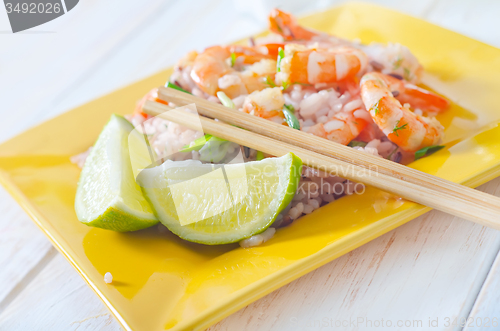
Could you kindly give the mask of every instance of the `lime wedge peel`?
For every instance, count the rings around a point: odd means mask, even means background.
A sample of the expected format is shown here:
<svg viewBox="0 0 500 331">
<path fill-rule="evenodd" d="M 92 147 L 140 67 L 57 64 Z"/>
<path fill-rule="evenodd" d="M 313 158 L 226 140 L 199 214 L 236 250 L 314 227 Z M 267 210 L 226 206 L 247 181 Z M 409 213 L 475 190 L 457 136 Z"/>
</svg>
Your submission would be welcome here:
<svg viewBox="0 0 500 331">
<path fill-rule="evenodd" d="M 221 165 L 205 164 L 195 160 L 179 161 L 168 161 L 159 166 L 143 170 L 138 178 L 145 197 L 150 203 L 158 219 L 171 231 L 183 239 L 194 242 L 211 245 L 225 244 L 239 241 L 265 231 L 274 221 L 279 214 L 291 201 L 296 191 L 300 179 L 302 163 L 300 159 L 291 153 L 278 158 L 269 158 L 259 161 L 245 163 Z"/>
<path fill-rule="evenodd" d="M 143 137 L 126 119 L 118 115 L 112 115 L 110 120 L 104 128 L 87 159 L 81 173 L 75 199 L 75 211 L 80 222 L 90 226 L 122 232 L 143 229 L 158 223 L 148 203 L 143 196 L 140 188 L 135 179 L 131 163 L 131 154 L 135 161 L 134 166 L 142 169 L 149 166 L 151 158 L 145 144 L 135 143 L 129 152 L 129 142 L 140 142 Z"/>
</svg>

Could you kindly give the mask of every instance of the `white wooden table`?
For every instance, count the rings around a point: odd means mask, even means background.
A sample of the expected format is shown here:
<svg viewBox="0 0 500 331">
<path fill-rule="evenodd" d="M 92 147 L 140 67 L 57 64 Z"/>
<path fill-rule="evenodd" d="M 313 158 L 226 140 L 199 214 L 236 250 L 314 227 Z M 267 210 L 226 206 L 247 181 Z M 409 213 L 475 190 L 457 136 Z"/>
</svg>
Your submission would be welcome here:
<svg viewBox="0 0 500 331">
<path fill-rule="evenodd" d="M 82 0 L 72 11 L 56 20 L 23 33 L 11 35 L 5 11 L 0 8 L 0 142 L 44 120 L 171 65 L 184 53 L 194 48 L 200 49 L 211 44 L 226 43 L 265 29 L 267 12 L 275 6 L 300 14 L 323 9 L 341 2 L 333 0 L 310 1 L 286 0 L 217 0 L 203 1 L 159 0 L 126 1 L 114 0 L 98 1 Z M 459 330 L 460 326 L 447 325 L 447 318 L 474 318 L 474 323 L 500 317 L 500 233 L 442 213 L 433 211 L 367 244 L 272 293 L 213 326 L 209 330 L 333 330 L 336 322 L 345 325 L 334 329 L 385 330 L 389 320 L 395 329 Z M 91 290 L 6 192 L 0 188 L 0 330 L 120 330 L 119 325 Z M 375 2 L 424 19 L 500 48 L 500 0 L 424 0 L 418 1 L 380 0 Z M 489 193 L 500 195 L 500 178 L 479 188 Z M 354 328 L 349 321 L 364 317 L 365 321 Z M 494 330 L 500 327 L 474 327 L 464 328 Z M 382 318 L 386 327 L 375 328 Z"/>
</svg>

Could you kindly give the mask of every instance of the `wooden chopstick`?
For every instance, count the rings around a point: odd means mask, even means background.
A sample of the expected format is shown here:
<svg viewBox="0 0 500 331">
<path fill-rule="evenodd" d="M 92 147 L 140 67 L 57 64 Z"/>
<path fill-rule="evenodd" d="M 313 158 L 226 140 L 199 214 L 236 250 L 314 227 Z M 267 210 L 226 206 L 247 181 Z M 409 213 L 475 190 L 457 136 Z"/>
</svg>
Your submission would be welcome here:
<svg viewBox="0 0 500 331">
<path fill-rule="evenodd" d="M 292 152 L 302 159 L 305 165 L 331 173 L 336 174 L 341 177 L 371 185 L 404 198 L 492 228 L 500 229 L 500 199 L 496 197 L 419 171 L 384 159 L 367 154 L 339 144 L 250 115 L 242 113 L 172 89 L 160 88 L 159 98 L 181 105 L 195 103 L 199 113 L 246 129 L 241 129 L 228 124 L 192 114 L 151 101 L 146 102 L 144 106 L 145 112 L 199 131 L 200 121 L 204 132 L 273 155 L 279 156 Z"/>
</svg>

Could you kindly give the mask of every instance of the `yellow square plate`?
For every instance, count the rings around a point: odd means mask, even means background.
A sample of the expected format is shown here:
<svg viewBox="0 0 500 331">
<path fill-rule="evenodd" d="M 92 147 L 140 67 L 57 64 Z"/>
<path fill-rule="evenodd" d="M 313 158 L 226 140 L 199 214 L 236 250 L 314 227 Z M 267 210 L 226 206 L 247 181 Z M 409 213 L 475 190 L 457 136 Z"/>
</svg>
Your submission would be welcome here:
<svg viewBox="0 0 500 331">
<path fill-rule="evenodd" d="M 211 247 L 185 242 L 170 234 L 159 233 L 156 227 L 134 233 L 119 233 L 88 227 L 77 222 L 73 207 L 76 186 L 80 170 L 69 161 L 69 156 L 82 152 L 92 145 L 111 113 L 130 113 L 138 99 L 152 87 L 162 85 L 171 71 L 167 70 L 82 106 L 30 130 L 0 146 L 0 178 L 3 184 L 109 308 L 125 329 L 144 330 L 197 330 L 205 328 L 277 288 L 408 221 L 430 209 L 410 202 L 402 204 L 390 199 L 377 214 L 373 205 L 383 198 L 380 191 L 370 188 L 363 195 L 344 197 L 278 231 L 275 237 L 264 245 L 250 249 L 242 249 L 235 245 Z M 498 98 L 500 94 L 500 50 L 417 19 L 375 6 L 360 3 L 346 5 L 301 19 L 303 25 L 348 38 L 359 38 L 364 42 L 398 42 L 406 45 L 415 53 L 426 69 L 425 84 L 454 101 L 453 107 L 439 118 L 446 128 L 446 148 L 427 158 L 414 162 L 411 166 L 444 178 L 474 187 L 497 176 L 500 170 L 500 138 Z M 106 285 L 102 277 L 107 271 L 113 274 L 113 285 Z"/>
</svg>

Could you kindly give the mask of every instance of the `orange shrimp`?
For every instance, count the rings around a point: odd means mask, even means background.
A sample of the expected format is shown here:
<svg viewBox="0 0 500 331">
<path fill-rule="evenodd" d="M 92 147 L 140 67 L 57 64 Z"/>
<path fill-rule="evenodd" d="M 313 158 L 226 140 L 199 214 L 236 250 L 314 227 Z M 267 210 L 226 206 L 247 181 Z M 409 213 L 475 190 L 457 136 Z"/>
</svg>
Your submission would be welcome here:
<svg viewBox="0 0 500 331">
<path fill-rule="evenodd" d="M 218 90 L 218 80 L 223 76 L 234 71 L 226 60 L 232 55 L 226 47 L 214 46 L 206 49 L 205 51 L 198 55 L 194 61 L 191 73 L 191 77 L 202 91 L 210 95 L 215 95 Z"/>
<path fill-rule="evenodd" d="M 254 49 L 244 46 L 231 46 L 227 47 L 215 46 L 206 49 L 203 53 L 199 54 L 194 61 L 191 72 L 191 77 L 200 89 L 207 94 L 215 96 L 217 91 L 222 91 L 231 98 L 250 93 L 256 90 L 260 90 L 266 87 L 265 79 L 270 76 L 274 76 L 276 72 L 276 61 L 271 59 L 269 55 L 261 53 Z M 237 51 L 239 55 L 249 59 L 247 62 L 254 64 L 245 68 L 244 71 L 238 71 L 232 67 L 230 59 L 232 51 Z"/>
<path fill-rule="evenodd" d="M 331 83 L 346 79 L 352 78 L 361 71 L 365 70 L 368 60 L 365 54 L 361 51 L 357 49 L 349 47 L 339 47 L 331 49 L 322 49 L 308 48 L 302 45 L 296 44 L 286 44 L 284 51 L 285 57 L 281 59 L 279 73 L 276 78 L 282 82 L 309 84 L 324 83 Z"/>
<path fill-rule="evenodd" d="M 272 32 L 279 34 L 286 40 L 309 40 L 319 35 L 319 33 L 305 28 L 299 25 L 295 17 L 288 13 L 275 8 L 271 12 L 269 16 L 269 27 Z"/>
<path fill-rule="evenodd" d="M 352 112 L 342 112 L 334 115 L 328 122 L 316 124 L 308 129 L 307 132 L 330 140 L 341 144 L 346 145 L 358 136 L 363 129 L 367 126 L 368 122 L 364 119 L 355 117 Z"/>
<path fill-rule="evenodd" d="M 389 75 L 376 74 L 379 76 L 383 76 L 383 79 L 394 96 L 402 103 L 409 103 L 414 108 L 418 108 L 424 111 L 438 113 L 445 111 L 449 107 L 450 103 L 448 100 L 438 95 L 412 84 Z"/>
<path fill-rule="evenodd" d="M 442 139 L 444 132 L 443 126 L 434 118 L 423 117 L 415 114 L 408 109 L 403 107 L 399 101 L 391 94 L 391 90 L 395 85 L 394 77 L 375 72 L 363 75 L 361 82 L 361 96 L 366 109 L 368 109 L 373 120 L 389 139 L 403 150 L 409 152 L 415 152 L 422 148 L 438 144 Z"/>
<path fill-rule="evenodd" d="M 246 97 L 244 103 L 243 107 L 243 111 L 252 115 L 268 119 L 278 116 L 284 118 L 282 112 L 285 102 L 281 89 L 277 87 L 273 88 L 266 88 L 260 91 L 255 91 L 251 94 Z"/>
<path fill-rule="evenodd" d="M 240 45 L 232 45 L 228 46 L 228 50 L 231 54 L 234 53 L 236 58 L 243 57 L 243 64 L 252 64 L 260 61 L 264 59 L 276 59 L 279 52 L 279 48 L 284 48 L 284 44 L 263 44 L 252 47 Z"/>
<path fill-rule="evenodd" d="M 146 118 L 148 118 L 149 115 L 143 112 L 142 110 L 143 106 L 147 100 L 151 100 L 168 105 L 168 102 L 158 98 L 158 88 L 153 88 L 153 89 L 149 91 L 146 95 L 136 103 L 136 106 L 133 115 L 140 115 Z"/>
</svg>

